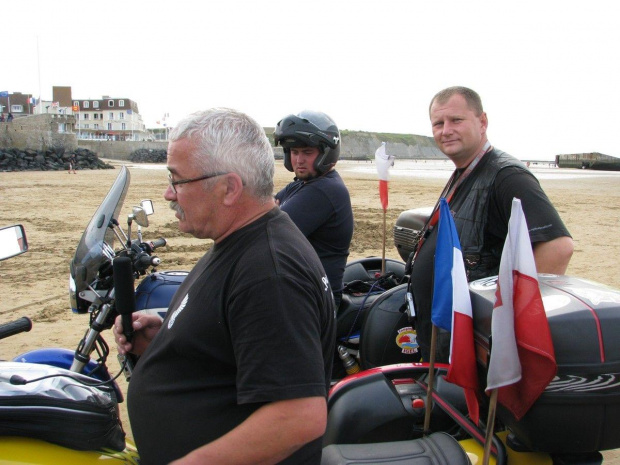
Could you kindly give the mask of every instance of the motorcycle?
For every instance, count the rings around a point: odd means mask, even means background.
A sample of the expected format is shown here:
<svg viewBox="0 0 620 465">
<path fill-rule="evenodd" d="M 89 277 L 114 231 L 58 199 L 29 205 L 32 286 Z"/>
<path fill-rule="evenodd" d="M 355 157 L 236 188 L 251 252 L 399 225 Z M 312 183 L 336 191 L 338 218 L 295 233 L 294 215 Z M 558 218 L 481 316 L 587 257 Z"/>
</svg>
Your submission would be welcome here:
<svg viewBox="0 0 620 465">
<path fill-rule="evenodd" d="M 498 405 L 493 438 L 491 464 L 558 464 L 591 465 L 603 463 L 600 451 L 620 448 L 618 407 L 620 398 L 620 378 L 618 374 L 620 346 L 613 335 L 620 325 L 620 292 L 595 283 L 567 276 L 539 275 L 542 299 L 554 308 L 548 313 L 558 368 L 557 375 L 531 409 L 518 422 L 508 410 Z M 482 463 L 485 426 L 489 405 L 484 389 L 490 351 L 490 321 L 494 299 L 495 277 L 470 283 L 476 335 L 482 422 L 478 426 L 469 420 L 463 389 L 445 381 L 448 365 L 436 364 L 433 373 L 435 384 L 432 395 L 429 431 L 424 431 L 424 421 L 429 400 L 428 387 L 431 371 L 428 363 L 399 363 L 393 352 L 387 356 L 393 364 L 385 365 L 378 355 L 377 366 L 348 377 L 333 386 L 328 399 L 328 423 L 324 441 L 323 465 L 354 463 L 470 463 Z M 367 324 L 362 331 L 362 341 L 383 335 L 385 328 L 373 329 L 375 307 L 370 307 Z M 403 297 L 389 291 L 383 295 L 384 302 L 394 299 L 392 309 Z"/>
<path fill-rule="evenodd" d="M 139 460 L 135 446 L 130 442 L 126 442 L 118 412 L 118 386 L 109 386 L 113 380 L 103 381 L 51 365 L 10 361 L 0 363 L 0 463 L 76 464 L 113 463 L 138 464 Z M 0 229 L 0 261 L 25 253 L 29 249 L 24 229 L 20 224 Z M 33 324 L 29 318 L 24 317 L 0 325 L 0 339 L 31 330 Z"/>
<path fill-rule="evenodd" d="M 0 463 L 97 463 L 104 460 L 108 463 L 140 463 L 134 444 L 126 440 L 120 421 L 118 404 L 124 401 L 123 394 L 115 380 L 121 373 L 113 377 L 106 363 L 111 350 L 101 334 L 111 328 L 118 314 L 128 319 L 135 310 L 158 314 L 166 311 L 169 300 L 187 272 L 156 272 L 160 260 L 153 252 L 167 243 L 163 238 L 152 241 L 143 241 L 142 228 L 148 226 L 148 216 L 154 213 L 152 201 L 144 200 L 127 216 L 127 233 L 117 221 L 130 183 L 130 172 L 123 166 L 110 190 L 85 229 L 70 265 L 69 293 L 72 311 L 89 315 L 88 328 L 75 350 L 60 348 L 35 349 L 17 356 L 11 361 L 0 362 Z M 0 230 L 0 259 L 9 258 L 28 251 L 24 228 L 17 225 Z M 31 323 L 26 319 L 0 325 L 0 338 L 30 330 Z M 134 293 L 134 279 L 143 277 L 144 287 L 150 289 L 146 298 Z M 121 364 L 126 377 L 130 379 L 132 360 L 121 359 Z M 134 238 L 132 232 L 134 222 L 138 227 Z M 120 242 L 119 250 L 114 249 L 115 240 Z"/>
<path fill-rule="evenodd" d="M 405 299 L 407 285 L 403 284 L 384 292 L 369 308 L 361 332 L 360 360 L 364 371 L 347 377 L 332 387 L 328 401 L 328 422 L 325 435 L 322 465 L 374 463 L 443 464 L 482 463 L 485 445 L 490 448 L 490 463 L 515 465 L 526 464 L 553 464 L 594 465 L 603 463 L 601 451 L 616 449 L 620 447 L 620 343 L 615 336 L 620 328 L 620 290 L 576 277 L 539 274 L 539 285 L 549 323 L 558 369 L 555 377 L 535 403 L 519 421 L 499 403 L 490 442 L 486 441 L 486 420 L 491 405 L 484 391 L 491 350 L 491 315 L 494 307 L 497 277 L 481 279 L 468 284 L 473 311 L 476 354 L 479 383 L 480 423 L 475 425 L 469 418 L 463 389 L 446 381 L 447 365 L 435 363 L 432 375 L 429 363 L 411 363 L 398 345 L 397 329 L 408 323 Z M 428 215 L 430 209 L 414 209 L 402 213 L 394 228 L 395 244 L 404 260 L 414 248 L 416 238 Z M 431 376 L 435 384 L 430 395 L 428 386 Z"/>
<path fill-rule="evenodd" d="M 163 237 L 149 242 L 143 240 L 142 229 L 148 227 L 148 217 L 154 213 L 152 200 L 142 200 L 140 206 L 134 206 L 127 218 L 127 233 L 119 224 L 118 217 L 130 184 L 130 172 L 123 166 L 106 196 L 86 227 L 70 263 L 69 294 L 72 312 L 79 314 L 88 314 L 90 318 L 87 331 L 75 350 L 57 348 L 49 349 L 38 349 L 16 356 L 16 361 L 49 365 L 92 376 L 105 382 L 111 378 L 106 364 L 110 351 L 109 347 L 102 335 L 103 331 L 111 329 L 115 319 L 121 313 L 127 316 L 134 311 L 163 315 L 177 286 L 188 273 L 183 271 L 157 272 L 156 267 L 162 262 L 153 252 L 167 243 Z M 134 296 L 134 280 L 141 277 L 146 284 L 137 288 Z M 147 299 L 140 290 L 148 285 L 151 290 Z M 137 224 L 136 238 L 132 237 L 133 223 Z M 126 364 L 126 377 L 130 377 L 130 365 Z M 115 251 L 114 246 L 116 239 L 121 247 Z M 120 296 L 124 299 L 122 305 L 117 305 Z M 118 390 L 117 394 L 122 400 L 122 393 Z M 97 359 L 92 360 L 93 353 Z"/>
</svg>

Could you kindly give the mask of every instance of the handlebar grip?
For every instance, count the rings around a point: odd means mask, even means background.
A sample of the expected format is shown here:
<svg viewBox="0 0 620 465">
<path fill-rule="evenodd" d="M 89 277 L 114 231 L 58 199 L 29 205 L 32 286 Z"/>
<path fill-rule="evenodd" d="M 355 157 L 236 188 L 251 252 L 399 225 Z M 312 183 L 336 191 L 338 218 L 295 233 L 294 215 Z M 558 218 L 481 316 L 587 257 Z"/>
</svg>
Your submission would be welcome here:
<svg viewBox="0 0 620 465">
<path fill-rule="evenodd" d="M 0 339 L 6 338 L 23 332 L 29 332 L 32 328 L 32 321 L 27 317 L 22 317 L 18 319 L 11 322 L 5 323 L 0 325 Z"/>
<path fill-rule="evenodd" d="M 151 242 L 150 244 L 153 250 L 157 248 L 165 246 L 167 243 L 167 242 L 165 238 L 160 238 Z"/>
<path fill-rule="evenodd" d="M 151 266 L 158 266 L 161 261 L 158 257 L 144 254 L 139 256 L 134 263 L 134 266 L 139 270 L 145 270 Z"/>
</svg>

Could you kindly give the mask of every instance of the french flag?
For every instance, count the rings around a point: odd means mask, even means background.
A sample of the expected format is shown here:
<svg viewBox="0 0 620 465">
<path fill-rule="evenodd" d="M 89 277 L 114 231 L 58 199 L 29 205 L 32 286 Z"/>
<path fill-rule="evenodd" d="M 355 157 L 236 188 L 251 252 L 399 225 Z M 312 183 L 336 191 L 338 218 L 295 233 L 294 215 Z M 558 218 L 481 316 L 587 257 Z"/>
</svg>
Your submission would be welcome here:
<svg viewBox="0 0 620 465">
<path fill-rule="evenodd" d="M 479 407 L 476 395 L 478 384 L 474 342 L 472 309 L 464 263 L 459 239 L 449 206 L 445 198 L 441 198 L 438 226 L 438 234 L 435 254 L 434 271 L 434 283 L 431 318 L 434 325 L 451 332 L 450 365 L 446 379 L 451 383 L 461 386 L 464 390 L 470 417 L 476 425 L 479 420 Z"/>
<path fill-rule="evenodd" d="M 551 335 L 539 287 L 535 262 L 527 226 L 520 200 L 515 198 L 512 203 L 512 207 L 507 236 L 502 253 L 496 292 L 496 300 L 492 315 L 492 343 L 486 390 L 498 389 L 498 402 L 510 410 L 518 421 L 544 391 L 557 372 L 557 367 Z"/>
</svg>

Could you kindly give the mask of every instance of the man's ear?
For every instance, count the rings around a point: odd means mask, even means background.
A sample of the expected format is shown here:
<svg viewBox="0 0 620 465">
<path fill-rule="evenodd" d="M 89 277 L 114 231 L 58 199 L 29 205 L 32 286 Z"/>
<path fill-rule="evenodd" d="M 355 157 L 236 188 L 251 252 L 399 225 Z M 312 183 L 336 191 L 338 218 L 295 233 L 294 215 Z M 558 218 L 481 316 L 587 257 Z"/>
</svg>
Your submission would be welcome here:
<svg viewBox="0 0 620 465">
<path fill-rule="evenodd" d="M 243 181 L 237 173 L 228 173 L 226 176 L 226 190 L 225 195 L 223 201 L 225 206 L 232 206 L 238 201 L 241 196 L 243 192 Z"/>
<path fill-rule="evenodd" d="M 483 113 L 480 115 L 481 129 L 481 133 L 485 135 L 488 127 L 488 120 L 487 116 L 485 112 L 481 112 Z"/>
</svg>

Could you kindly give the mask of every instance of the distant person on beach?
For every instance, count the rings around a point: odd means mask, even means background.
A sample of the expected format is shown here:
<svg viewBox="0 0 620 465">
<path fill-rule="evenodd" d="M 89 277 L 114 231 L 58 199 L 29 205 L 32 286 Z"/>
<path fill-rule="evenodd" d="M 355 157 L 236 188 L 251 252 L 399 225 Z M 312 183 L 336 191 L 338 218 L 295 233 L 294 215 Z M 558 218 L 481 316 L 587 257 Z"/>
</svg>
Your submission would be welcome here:
<svg viewBox="0 0 620 465">
<path fill-rule="evenodd" d="M 128 414 L 142 464 L 247 464 L 270 463 L 320 465 L 327 414 L 326 398 L 330 384 L 335 338 L 335 324 L 332 294 L 326 274 L 313 248 L 289 217 L 276 206 L 273 195 L 274 152 L 262 127 L 249 116 L 231 109 L 213 109 L 196 113 L 178 123 L 170 134 L 167 161 L 170 182 L 163 196 L 177 214 L 179 230 L 200 239 L 210 239 L 214 243 L 187 276 L 172 299 L 165 319 L 138 313 L 132 314 L 134 335 L 130 344 L 123 335 L 121 317 L 116 319 L 114 331 L 120 354 L 130 351 L 139 356 L 128 389 Z"/>
<path fill-rule="evenodd" d="M 77 174 L 76 169 L 77 161 L 75 153 L 74 155 L 73 153 L 69 159 L 69 169 L 68 174 L 72 174 L 70 173 Z"/>
<path fill-rule="evenodd" d="M 12 122 L 14 118 L 11 112 L 8 113 L 7 122 Z"/>
<path fill-rule="evenodd" d="M 276 202 L 283 211 L 287 213 L 296 225 L 307 238 L 317 253 L 326 272 L 334 295 L 334 299 L 337 309 L 341 301 L 343 284 L 343 275 L 347 260 L 354 226 L 350 195 L 341 177 L 335 169 L 339 156 L 341 144 L 339 131 L 334 121 L 325 113 L 303 110 L 300 114 L 287 116 L 277 123 L 274 134 L 275 145 L 281 145 L 284 152 L 284 165 L 287 170 L 295 173 L 294 180 L 275 195 Z"/>
<path fill-rule="evenodd" d="M 558 213 L 544 192 L 535 176 L 517 159 L 493 147 L 487 139 L 488 120 L 479 95 L 473 90 L 463 87 L 451 87 L 438 92 L 431 101 L 429 111 L 434 139 L 440 150 L 454 163 L 456 168 L 440 196 L 446 198 L 452 212 L 462 249 L 468 280 L 470 281 L 498 274 L 501 255 L 507 233 L 512 201 L 515 197 L 521 200 L 528 226 L 538 273 L 564 274 L 573 252 L 573 241 Z M 423 229 L 422 239 L 416 249 L 411 271 L 411 291 L 415 301 L 417 335 L 423 360 L 429 360 L 432 323 L 431 318 L 435 249 L 437 237 L 436 215 L 431 215 L 431 219 Z M 440 331 L 436 355 L 438 362 L 448 363 L 450 332 Z"/>
<path fill-rule="evenodd" d="M 0 122 L 5 122 L 5 118 L 3 113 L 0 113 Z"/>
</svg>

